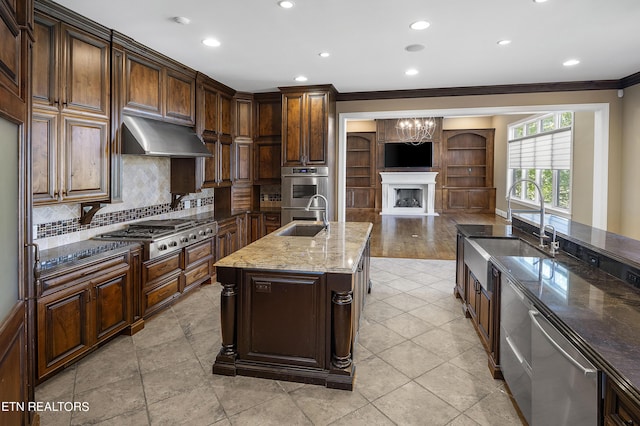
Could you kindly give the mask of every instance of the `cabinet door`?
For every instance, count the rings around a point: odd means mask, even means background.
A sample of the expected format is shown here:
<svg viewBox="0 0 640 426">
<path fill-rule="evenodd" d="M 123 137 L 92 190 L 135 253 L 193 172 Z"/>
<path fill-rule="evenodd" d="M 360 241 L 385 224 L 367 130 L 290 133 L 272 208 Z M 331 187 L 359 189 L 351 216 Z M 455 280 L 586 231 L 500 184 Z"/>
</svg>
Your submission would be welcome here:
<svg viewBox="0 0 640 426">
<path fill-rule="evenodd" d="M 466 302 L 467 293 L 466 292 L 465 270 L 464 257 L 464 236 L 460 234 L 457 234 L 456 266 L 456 282 L 455 291 L 457 292 L 457 296 L 461 298 L 464 306 Z M 463 306 L 463 308 L 466 313 L 466 308 Z"/>
<path fill-rule="evenodd" d="M 107 120 L 92 120 L 74 117 L 64 117 L 62 139 L 64 144 L 62 161 L 64 184 L 62 198 L 68 200 L 96 200 L 108 197 L 109 156 L 108 129 L 109 124 Z"/>
<path fill-rule="evenodd" d="M 235 130 L 234 134 L 235 138 L 248 139 L 252 139 L 253 133 L 253 122 L 252 118 L 253 110 L 253 102 L 249 94 L 243 94 L 235 98 Z"/>
<path fill-rule="evenodd" d="M 255 137 L 258 141 L 262 138 L 274 140 L 275 139 L 279 140 L 282 133 L 282 101 L 281 96 L 276 97 L 266 98 L 260 94 L 256 94 L 254 97 L 256 104 L 256 114 Z"/>
<path fill-rule="evenodd" d="M 248 236 L 248 243 L 251 243 L 261 238 L 265 235 L 265 230 L 263 218 L 263 213 L 250 213 L 249 216 L 248 229 L 249 227 Z"/>
<path fill-rule="evenodd" d="M 85 112 L 95 114 L 105 118 L 109 116 L 110 94 L 110 68 L 109 56 L 110 52 L 110 43 L 69 26 L 62 24 L 62 31 L 63 37 L 62 60 L 63 91 L 62 100 L 63 112 Z"/>
<path fill-rule="evenodd" d="M 467 307 L 469 315 L 476 321 L 477 315 L 477 295 L 480 284 L 471 272 L 467 270 L 468 278 L 466 289 L 467 289 L 466 294 Z"/>
<path fill-rule="evenodd" d="M 288 94 L 283 94 L 283 122 L 282 129 L 283 133 L 282 148 L 282 166 L 295 166 L 303 163 L 303 143 L 305 135 L 304 122 L 304 93 L 290 93 Z"/>
<path fill-rule="evenodd" d="M 125 89 L 124 110 L 137 112 L 154 117 L 162 117 L 162 95 L 163 79 L 161 66 L 157 64 L 131 53 L 127 53 L 125 65 Z"/>
<path fill-rule="evenodd" d="M 92 322 L 90 286 L 84 284 L 80 284 L 42 298 L 37 301 L 38 345 L 38 377 L 41 378 L 58 367 L 72 360 L 90 349 L 95 340 L 94 328 Z"/>
<path fill-rule="evenodd" d="M 131 291 L 127 274 L 128 267 L 116 276 L 108 280 L 102 282 L 95 285 L 93 292 L 93 297 L 95 298 L 96 330 L 97 342 L 101 341 L 123 329 L 130 323 L 131 309 Z"/>
<path fill-rule="evenodd" d="M 493 313 L 492 292 L 490 292 L 481 286 L 480 285 L 477 299 L 478 303 L 477 308 L 477 321 L 479 333 L 482 342 L 489 353 L 491 353 L 493 349 L 492 345 Z"/>
<path fill-rule="evenodd" d="M 232 181 L 232 170 L 233 172 L 232 163 L 233 159 L 232 152 L 232 146 L 231 139 L 229 138 L 226 140 L 219 141 L 219 165 L 218 163 L 219 168 L 217 174 L 217 182 L 218 186 L 229 186 Z"/>
<path fill-rule="evenodd" d="M 346 204 L 347 208 L 359 208 L 368 209 L 374 207 L 374 200 L 375 190 L 371 188 L 347 188 L 347 197 Z"/>
<path fill-rule="evenodd" d="M 252 170 L 251 166 L 252 152 L 252 143 L 249 141 L 234 141 L 235 149 L 235 183 L 241 183 L 248 184 L 252 183 Z"/>
<path fill-rule="evenodd" d="M 306 96 L 306 104 L 307 123 L 305 147 L 305 164 L 324 165 L 327 163 L 328 131 L 328 94 L 324 93 L 308 93 Z"/>
<path fill-rule="evenodd" d="M 190 126 L 195 123 L 195 79 L 173 70 L 167 69 L 165 79 L 165 116 L 169 121 Z"/>
<path fill-rule="evenodd" d="M 220 91 L 219 96 L 219 134 L 231 136 L 232 134 L 232 96 Z"/>
<path fill-rule="evenodd" d="M 31 131 L 32 145 L 32 183 L 33 199 L 34 205 L 49 203 L 57 201 L 59 196 L 58 171 L 58 133 L 59 135 L 58 122 L 59 115 L 57 112 L 34 110 L 32 114 L 32 127 Z"/>
<path fill-rule="evenodd" d="M 280 228 L 281 216 L 279 213 L 266 213 L 264 216 L 265 231 L 265 235 L 270 233 Z"/>
<path fill-rule="evenodd" d="M 239 323 L 242 329 L 238 331 L 238 351 L 240 359 L 279 363 L 314 368 L 325 368 L 326 326 L 326 292 L 324 274 L 298 274 L 247 272 L 244 277 L 242 294 L 247 294 L 241 300 L 238 314 L 240 318 Z"/>
<path fill-rule="evenodd" d="M 202 91 L 202 96 L 203 100 L 198 104 L 202 106 L 203 110 L 202 115 L 198 114 L 201 118 L 203 135 L 208 135 L 212 136 L 217 134 L 219 125 L 218 112 L 219 108 L 218 103 L 218 92 L 207 87 L 208 86 L 203 86 Z"/>
<path fill-rule="evenodd" d="M 277 142 L 256 142 L 254 145 L 254 184 L 266 184 L 279 182 L 281 178 L 281 172 L 280 168 L 281 160 L 281 143 Z"/>
<path fill-rule="evenodd" d="M 32 96 L 34 106 L 54 108 L 57 112 L 59 105 L 59 95 L 58 91 L 59 85 L 58 59 L 59 55 L 59 25 L 58 21 L 53 20 L 36 13 L 34 27 L 34 37 L 32 67 Z"/>
</svg>

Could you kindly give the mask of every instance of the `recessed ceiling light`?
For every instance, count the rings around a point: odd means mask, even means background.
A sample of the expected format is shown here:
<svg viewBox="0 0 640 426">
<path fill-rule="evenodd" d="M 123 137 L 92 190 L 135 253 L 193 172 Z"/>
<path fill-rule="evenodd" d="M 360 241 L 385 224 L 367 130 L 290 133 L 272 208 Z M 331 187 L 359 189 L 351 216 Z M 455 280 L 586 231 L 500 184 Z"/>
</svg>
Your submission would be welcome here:
<svg viewBox="0 0 640 426">
<path fill-rule="evenodd" d="M 294 2 L 287 0 L 283 0 L 278 2 L 278 5 L 282 8 L 288 9 L 293 7 L 294 6 Z"/>
<path fill-rule="evenodd" d="M 422 50 L 426 47 L 424 45 L 420 44 L 412 44 L 405 47 L 405 50 L 409 52 L 417 52 Z"/>
<path fill-rule="evenodd" d="M 409 70 L 405 71 L 405 75 L 410 76 L 416 75 L 418 74 L 418 70 L 413 68 L 411 69 L 407 69 Z"/>
<path fill-rule="evenodd" d="M 563 66 L 564 66 L 568 67 L 577 65 L 581 62 L 577 59 L 570 59 L 564 62 L 563 61 Z"/>
<path fill-rule="evenodd" d="M 533 0 L 534 3 L 543 3 L 549 0 Z"/>
<path fill-rule="evenodd" d="M 511 40 L 507 40 L 505 39 L 503 40 L 499 40 L 497 43 L 498 45 L 503 46 L 509 45 L 511 42 Z"/>
<path fill-rule="evenodd" d="M 218 47 L 222 44 L 217 40 L 212 38 L 207 38 L 202 40 L 202 44 L 203 44 L 210 47 Z"/>
<path fill-rule="evenodd" d="M 174 22 L 179 23 L 177 24 L 187 25 L 190 23 L 190 19 L 186 17 L 180 16 L 173 18 Z"/>
<path fill-rule="evenodd" d="M 308 78 L 302 75 L 298 76 L 293 79 L 298 82 L 305 82 L 309 79 Z"/>
<path fill-rule="evenodd" d="M 430 25 L 430 23 L 426 21 L 422 20 L 414 22 L 410 25 L 410 27 L 411 29 L 416 30 L 423 30 L 429 27 Z"/>
<path fill-rule="evenodd" d="M 330 53 L 328 52 L 323 52 L 319 53 L 319 56 L 323 58 L 326 58 L 330 56 Z"/>
</svg>

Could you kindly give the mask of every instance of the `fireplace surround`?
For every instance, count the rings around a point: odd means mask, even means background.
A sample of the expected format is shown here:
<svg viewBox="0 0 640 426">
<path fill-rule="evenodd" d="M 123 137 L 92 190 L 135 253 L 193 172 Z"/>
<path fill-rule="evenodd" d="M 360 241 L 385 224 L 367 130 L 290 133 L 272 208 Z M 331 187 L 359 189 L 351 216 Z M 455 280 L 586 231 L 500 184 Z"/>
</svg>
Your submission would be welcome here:
<svg viewBox="0 0 640 426">
<path fill-rule="evenodd" d="M 438 172 L 380 172 L 382 180 L 382 208 L 381 215 L 403 215 L 436 216 L 439 214 L 434 211 L 435 197 L 435 180 Z"/>
</svg>

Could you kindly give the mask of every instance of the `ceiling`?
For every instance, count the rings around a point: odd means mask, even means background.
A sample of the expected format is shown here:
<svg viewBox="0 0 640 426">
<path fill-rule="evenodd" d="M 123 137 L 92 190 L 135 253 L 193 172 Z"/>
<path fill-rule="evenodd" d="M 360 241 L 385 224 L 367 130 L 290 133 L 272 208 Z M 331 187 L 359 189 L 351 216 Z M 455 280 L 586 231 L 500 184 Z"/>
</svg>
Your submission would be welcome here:
<svg viewBox="0 0 640 426">
<path fill-rule="evenodd" d="M 620 79 L 640 71 L 640 0 L 549 0 L 542 4 L 529 0 L 296 0 L 293 9 L 281 9 L 275 0 L 95 0 L 56 0 L 62 5 L 130 37 L 147 46 L 207 75 L 236 90 L 256 93 L 273 91 L 282 86 L 333 84 L 340 93 L 354 92 Z M 416 20 L 426 20 L 432 25 L 420 31 L 410 29 L 409 25 Z M 219 47 L 205 47 L 200 40 L 211 36 L 221 42 Z M 424 50 L 408 53 L 405 46 L 422 43 Z M 581 61 L 577 66 L 566 67 L 561 64 L 572 57 Z M 175 23 L 174 18 L 179 16 L 190 18 L 189 25 Z M 304 84 L 293 80 L 299 74 L 309 78 Z M 419 71 L 417 75 L 407 76 L 404 72 L 411 67 Z M 508 46 L 499 46 L 497 42 L 504 39 L 512 40 Z M 320 58 L 319 52 L 330 52 L 330 57 Z"/>
</svg>

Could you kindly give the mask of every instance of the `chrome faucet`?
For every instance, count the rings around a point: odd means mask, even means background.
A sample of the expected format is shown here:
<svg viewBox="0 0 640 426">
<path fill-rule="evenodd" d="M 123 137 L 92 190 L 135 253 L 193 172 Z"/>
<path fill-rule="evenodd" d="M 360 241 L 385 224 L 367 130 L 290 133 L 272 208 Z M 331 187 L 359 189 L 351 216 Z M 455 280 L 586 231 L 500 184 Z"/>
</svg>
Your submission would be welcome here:
<svg viewBox="0 0 640 426">
<path fill-rule="evenodd" d="M 545 225 L 544 228 L 545 232 L 549 227 L 551 229 L 552 233 L 552 237 L 549 247 L 550 245 L 550 252 L 551 256 L 555 256 L 555 255 L 559 249 L 559 243 L 557 240 L 556 230 L 554 226 L 550 225 Z"/>
<path fill-rule="evenodd" d="M 540 247 L 545 247 L 544 240 L 547 238 L 544 232 L 545 227 L 544 224 L 544 216 L 545 214 L 543 194 L 539 185 L 535 181 L 528 179 L 520 179 L 513 183 L 509 189 L 507 195 L 507 221 L 512 222 L 512 212 L 521 213 L 540 213 L 539 234 L 533 234 L 539 236 L 539 243 Z M 540 206 L 539 210 L 523 209 L 512 209 L 510 205 L 511 203 L 511 194 L 515 185 L 524 182 L 533 184 L 537 190 L 540 202 Z"/>
<path fill-rule="evenodd" d="M 316 198 L 320 198 L 324 200 L 325 206 L 324 205 L 322 220 L 323 218 L 323 225 L 325 229 L 329 232 L 329 222 L 327 218 L 328 201 L 326 197 L 320 194 L 316 194 L 312 196 L 311 197 L 307 205 L 305 208 L 305 211 L 309 211 L 311 206 L 313 202 Z"/>
</svg>

